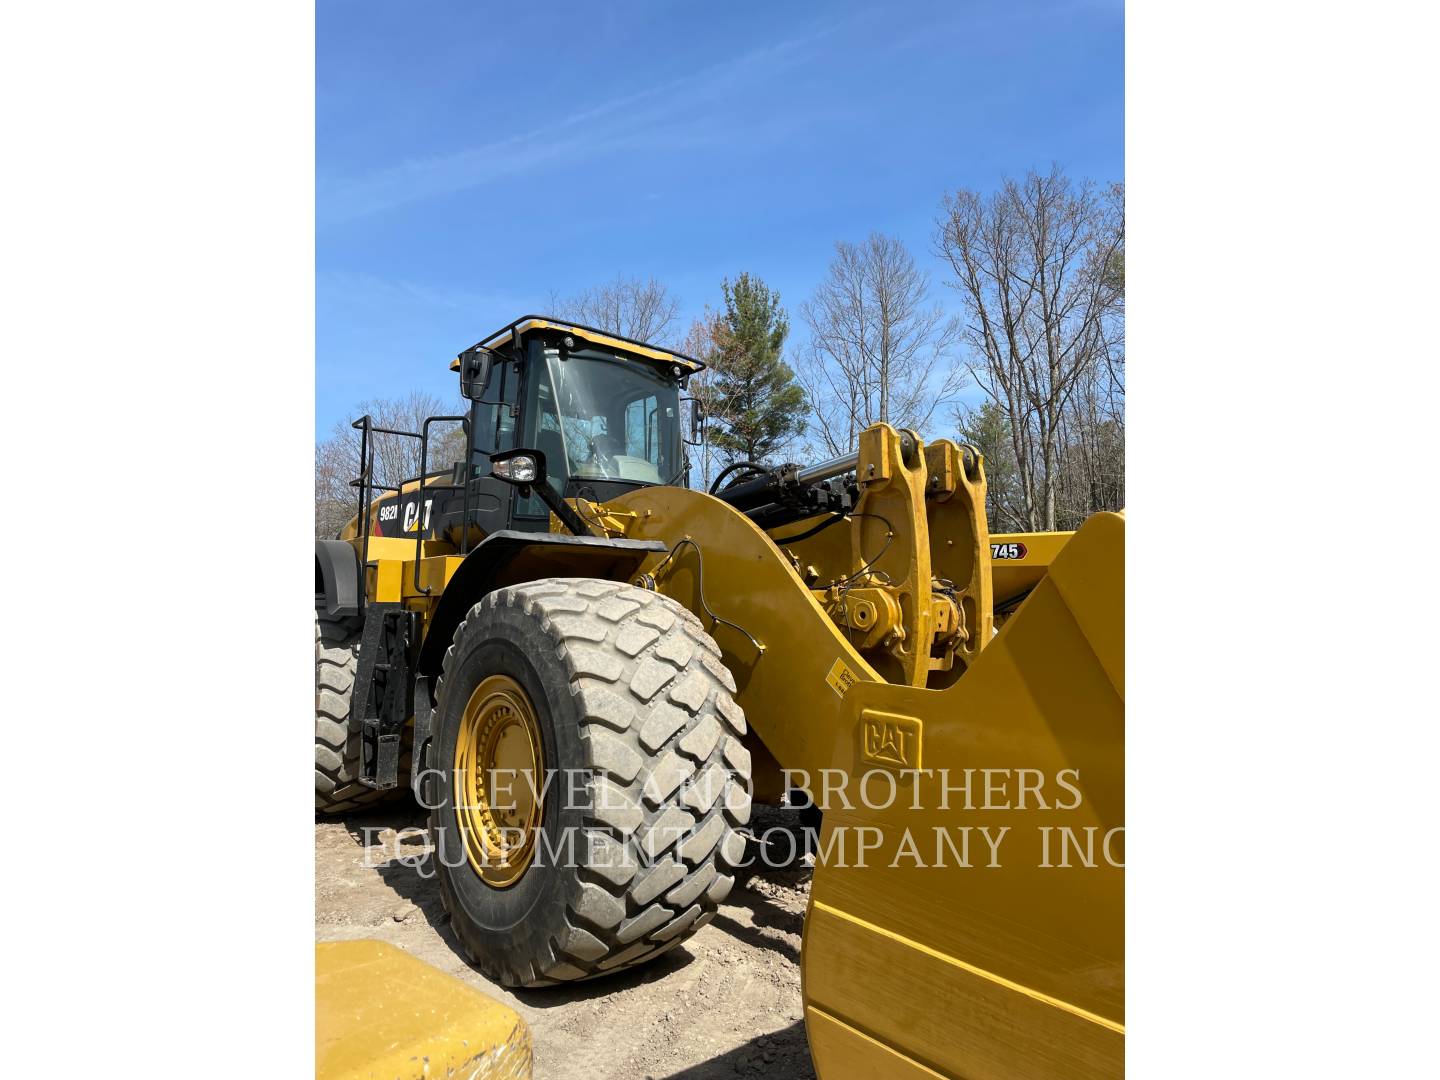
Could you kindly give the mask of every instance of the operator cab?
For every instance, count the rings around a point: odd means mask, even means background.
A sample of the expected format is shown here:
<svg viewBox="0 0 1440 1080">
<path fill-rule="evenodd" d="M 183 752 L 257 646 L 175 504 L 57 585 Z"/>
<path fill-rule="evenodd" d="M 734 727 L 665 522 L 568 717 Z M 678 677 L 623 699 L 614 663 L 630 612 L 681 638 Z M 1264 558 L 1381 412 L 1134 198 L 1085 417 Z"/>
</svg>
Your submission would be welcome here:
<svg viewBox="0 0 1440 1080">
<path fill-rule="evenodd" d="M 489 477 L 491 456 L 523 446 L 543 452 L 550 484 L 563 497 L 602 502 L 642 486 L 684 483 L 687 469 L 681 420 L 681 392 L 690 376 L 705 366 L 693 358 L 567 321 L 527 315 L 462 352 L 450 366 L 461 374 L 462 392 L 470 401 L 470 423 L 473 435 L 469 474 L 477 499 L 471 502 L 471 519 L 487 533 L 499 527 L 539 532 L 548 529 L 549 509 L 534 490 L 521 490 Z"/>
</svg>

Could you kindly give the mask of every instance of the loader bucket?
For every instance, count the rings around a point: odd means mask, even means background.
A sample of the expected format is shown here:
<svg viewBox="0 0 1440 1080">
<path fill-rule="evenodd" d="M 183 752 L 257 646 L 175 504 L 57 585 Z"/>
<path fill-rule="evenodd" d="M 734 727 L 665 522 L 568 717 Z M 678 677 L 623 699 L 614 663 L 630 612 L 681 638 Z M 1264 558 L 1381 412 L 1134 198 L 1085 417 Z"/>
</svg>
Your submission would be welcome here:
<svg viewBox="0 0 1440 1080">
<path fill-rule="evenodd" d="M 820 1078 L 965 1076 L 966 1080 L 1113 1077 L 1123 1073 L 1123 823 L 1124 819 L 1123 516 L 1099 513 L 1075 533 L 1023 604 L 964 677 L 943 691 L 859 681 L 846 693 L 844 720 L 829 757 L 843 784 L 812 779 L 812 792 L 827 803 L 802 952 L 807 1030 Z"/>
</svg>

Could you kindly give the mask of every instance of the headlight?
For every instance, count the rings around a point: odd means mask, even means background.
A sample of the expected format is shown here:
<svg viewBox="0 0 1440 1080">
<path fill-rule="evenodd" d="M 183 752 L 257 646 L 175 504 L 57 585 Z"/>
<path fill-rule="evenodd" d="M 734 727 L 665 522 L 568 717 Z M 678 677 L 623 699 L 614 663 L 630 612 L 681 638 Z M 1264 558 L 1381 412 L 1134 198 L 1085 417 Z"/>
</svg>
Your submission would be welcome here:
<svg viewBox="0 0 1440 1080">
<path fill-rule="evenodd" d="M 539 475 L 538 464 L 534 456 L 523 454 L 518 454 L 499 461 L 495 461 L 492 466 L 492 474 L 498 478 L 514 483 L 534 483 Z"/>
</svg>

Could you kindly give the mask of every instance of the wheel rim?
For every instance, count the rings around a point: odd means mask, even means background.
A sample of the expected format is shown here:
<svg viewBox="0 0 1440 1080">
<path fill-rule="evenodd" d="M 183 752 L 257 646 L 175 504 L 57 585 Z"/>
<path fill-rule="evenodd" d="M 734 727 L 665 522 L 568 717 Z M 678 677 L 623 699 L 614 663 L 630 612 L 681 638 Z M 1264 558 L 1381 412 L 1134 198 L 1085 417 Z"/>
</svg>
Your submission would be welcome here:
<svg viewBox="0 0 1440 1080">
<path fill-rule="evenodd" d="M 466 705 L 457 736 L 454 779 L 454 804 L 469 863 L 478 875 L 490 886 L 503 889 L 519 880 L 532 860 L 542 811 L 542 800 L 535 797 L 543 771 L 543 750 L 534 710 L 524 689 L 508 675 L 493 675 L 479 683 Z"/>
</svg>

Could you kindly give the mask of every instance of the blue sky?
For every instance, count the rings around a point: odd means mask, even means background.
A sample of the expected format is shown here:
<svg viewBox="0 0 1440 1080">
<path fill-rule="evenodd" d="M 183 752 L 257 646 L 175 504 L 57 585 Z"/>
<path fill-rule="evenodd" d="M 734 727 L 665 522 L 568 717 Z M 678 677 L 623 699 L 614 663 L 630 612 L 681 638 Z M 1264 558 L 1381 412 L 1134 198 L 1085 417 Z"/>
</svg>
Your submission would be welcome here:
<svg viewBox="0 0 1440 1080">
<path fill-rule="evenodd" d="M 457 351 L 514 318 L 618 274 L 661 280 L 681 298 L 684 320 L 719 301 L 721 279 L 747 269 L 780 290 L 797 338 L 804 333 L 795 310 L 824 274 L 835 240 L 859 241 L 874 229 L 899 236 L 933 277 L 932 296 L 955 307 L 929 239 L 942 192 L 958 187 L 992 188 L 1002 176 L 1059 162 L 1074 177 L 1123 180 L 1123 12 L 1118 0 L 1068 2 L 734 3 L 709 5 L 636 0 L 584 4 L 319 0 L 317 11 L 317 432 L 324 434 L 365 398 L 425 390 L 453 398 L 456 378 L 446 367 Z"/>
</svg>

